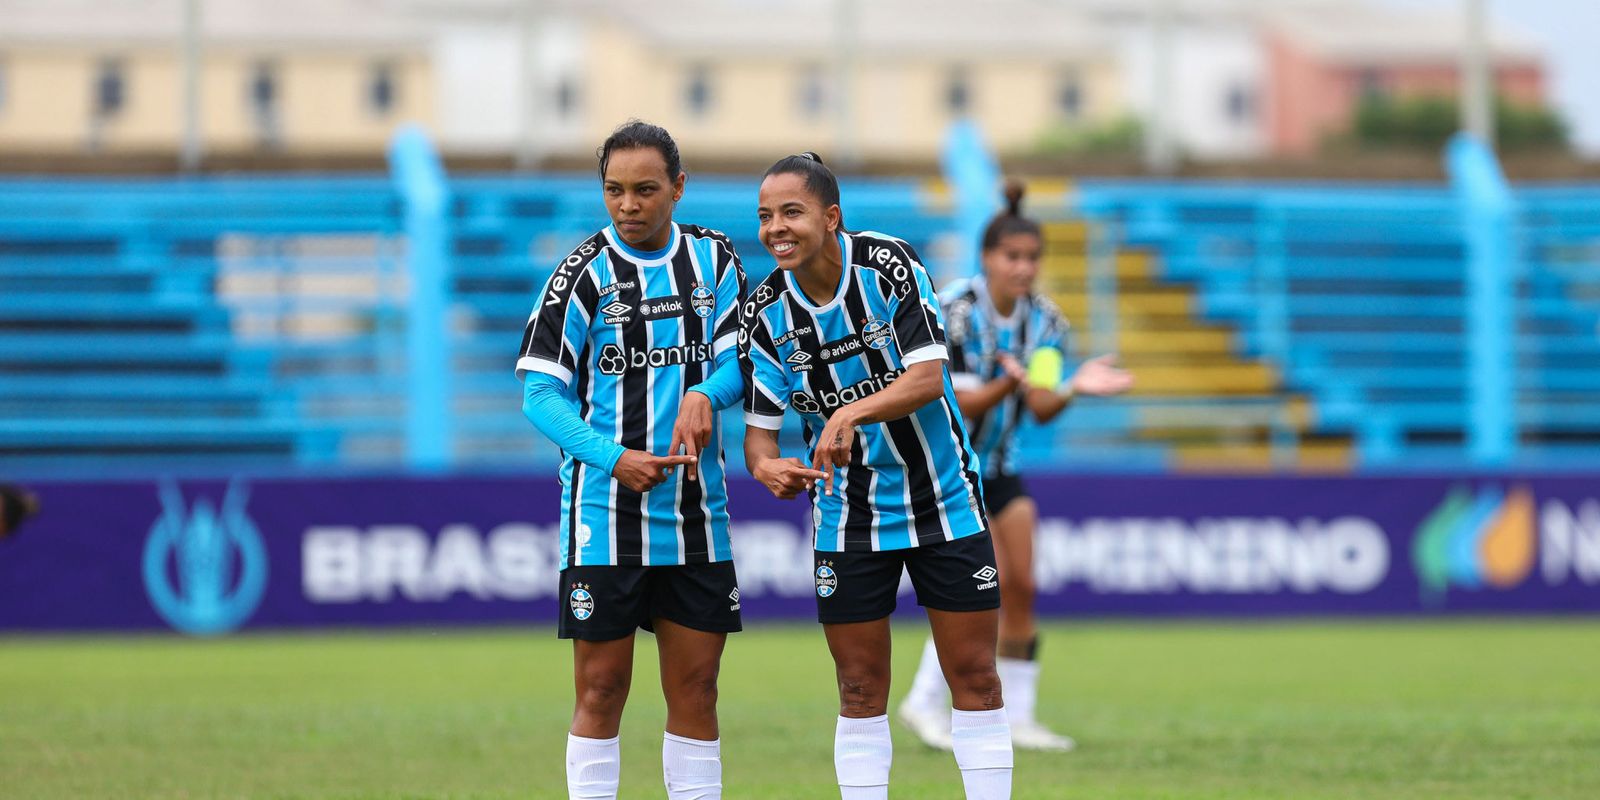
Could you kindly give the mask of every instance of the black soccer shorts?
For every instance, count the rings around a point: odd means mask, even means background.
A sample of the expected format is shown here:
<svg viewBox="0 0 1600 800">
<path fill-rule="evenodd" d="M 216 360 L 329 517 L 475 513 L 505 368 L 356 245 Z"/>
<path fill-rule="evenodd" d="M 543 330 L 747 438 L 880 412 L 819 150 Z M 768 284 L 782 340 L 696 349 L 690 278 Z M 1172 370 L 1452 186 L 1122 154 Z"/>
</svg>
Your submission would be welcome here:
<svg viewBox="0 0 1600 800">
<path fill-rule="evenodd" d="M 985 478 L 981 482 L 986 511 L 991 519 L 1000 514 L 1012 501 L 1029 496 L 1025 485 L 1020 475 L 1009 472 L 1001 472 L 991 478 Z"/>
<path fill-rule="evenodd" d="M 819 622 L 827 624 L 873 621 L 890 615 L 897 606 L 896 593 L 903 570 L 909 573 L 919 606 L 945 611 L 980 611 L 1000 608 L 997 571 L 991 536 L 987 531 L 946 542 L 911 548 L 872 552 L 844 552 L 814 551 L 814 576 Z"/>
<path fill-rule="evenodd" d="M 602 565 L 569 567 L 561 572 L 558 599 L 560 605 L 558 637 L 601 642 L 623 638 L 640 628 L 653 632 L 652 620 L 659 617 L 692 629 L 717 633 L 737 632 L 742 629 L 737 579 L 733 561 L 679 565 L 643 566 Z"/>
</svg>

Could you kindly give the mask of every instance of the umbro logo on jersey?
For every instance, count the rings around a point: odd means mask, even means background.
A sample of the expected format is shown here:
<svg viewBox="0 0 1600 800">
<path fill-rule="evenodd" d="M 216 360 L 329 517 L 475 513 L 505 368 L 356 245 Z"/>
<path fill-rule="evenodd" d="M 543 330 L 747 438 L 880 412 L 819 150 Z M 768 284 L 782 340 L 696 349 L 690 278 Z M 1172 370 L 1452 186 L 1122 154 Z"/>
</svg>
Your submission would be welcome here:
<svg viewBox="0 0 1600 800">
<path fill-rule="evenodd" d="M 812 368 L 811 364 L 812 356 L 806 352 L 801 350 L 797 350 L 785 360 L 791 365 L 791 372 L 798 372 L 807 371 Z"/>
<path fill-rule="evenodd" d="M 600 309 L 606 324 L 618 324 L 628 322 L 631 318 L 632 306 L 618 300 L 610 303 Z"/>
<path fill-rule="evenodd" d="M 997 578 L 998 574 L 997 570 L 992 566 L 986 565 L 971 576 L 981 581 L 976 587 L 979 591 L 995 588 L 998 584 Z"/>
</svg>

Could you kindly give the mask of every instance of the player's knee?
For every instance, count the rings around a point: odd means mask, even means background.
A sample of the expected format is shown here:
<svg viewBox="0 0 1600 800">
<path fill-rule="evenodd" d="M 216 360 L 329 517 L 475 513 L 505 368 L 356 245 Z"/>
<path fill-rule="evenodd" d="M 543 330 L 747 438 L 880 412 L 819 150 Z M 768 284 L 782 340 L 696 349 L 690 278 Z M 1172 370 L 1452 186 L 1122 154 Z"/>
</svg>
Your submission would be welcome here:
<svg viewBox="0 0 1600 800">
<path fill-rule="evenodd" d="M 714 667 L 692 670 L 675 678 L 668 690 L 667 701 L 675 706 L 687 710 L 707 710 L 715 708 L 718 696 L 718 670 Z"/>
<path fill-rule="evenodd" d="M 577 694 L 577 701 L 580 707 L 591 713 L 604 714 L 620 710 L 625 703 L 629 692 L 629 679 L 627 675 L 606 672 L 586 674 Z"/>
<path fill-rule="evenodd" d="M 1001 683 L 993 662 L 958 665 L 950 679 L 952 692 L 966 698 L 983 709 L 996 709 L 1003 706 Z"/>
<path fill-rule="evenodd" d="M 1030 605 L 1036 593 L 1036 584 L 1032 575 L 1022 570 L 1013 570 L 1001 575 L 1001 590 L 1003 600 L 1026 599 Z"/>
<path fill-rule="evenodd" d="M 886 713 L 888 680 L 884 677 L 867 671 L 855 672 L 841 672 L 838 677 L 841 714 L 850 717 L 873 717 Z"/>
</svg>

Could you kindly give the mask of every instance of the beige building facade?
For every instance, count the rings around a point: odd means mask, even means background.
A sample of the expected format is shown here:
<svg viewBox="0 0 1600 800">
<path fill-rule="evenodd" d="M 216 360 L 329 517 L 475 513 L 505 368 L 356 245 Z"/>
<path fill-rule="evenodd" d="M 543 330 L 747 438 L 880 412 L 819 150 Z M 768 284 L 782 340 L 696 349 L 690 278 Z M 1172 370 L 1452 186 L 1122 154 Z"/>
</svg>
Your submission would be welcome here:
<svg viewBox="0 0 1600 800">
<path fill-rule="evenodd" d="M 202 0 L 198 132 L 206 153 L 379 154 L 397 126 L 413 121 L 431 130 L 444 152 L 582 157 L 622 120 L 638 116 L 664 125 L 698 153 L 748 160 L 801 149 L 894 160 L 935 158 L 950 120 L 974 116 L 1001 149 L 1027 148 L 1052 126 L 1095 125 L 1126 113 L 1117 58 L 1084 19 L 1035 3 L 882 2 L 854 4 L 851 18 L 841 18 L 834 3 L 703 0 L 667 4 L 675 13 L 641 15 L 638 4 L 616 1 L 408 0 Z M 0 0 L 0 153 L 176 153 L 185 137 L 182 0 Z"/>
</svg>

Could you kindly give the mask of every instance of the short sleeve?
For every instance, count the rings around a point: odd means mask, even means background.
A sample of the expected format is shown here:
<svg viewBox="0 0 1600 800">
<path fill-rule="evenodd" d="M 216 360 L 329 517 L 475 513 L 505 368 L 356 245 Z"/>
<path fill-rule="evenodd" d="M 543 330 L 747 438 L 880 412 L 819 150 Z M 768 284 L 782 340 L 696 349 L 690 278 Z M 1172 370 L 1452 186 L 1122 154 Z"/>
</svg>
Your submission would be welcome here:
<svg viewBox="0 0 1600 800">
<path fill-rule="evenodd" d="M 745 317 L 740 338 L 739 355 L 744 384 L 746 421 L 748 425 L 769 430 L 779 430 L 782 426 L 784 413 L 788 405 L 788 379 L 762 314 L 758 312 Z"/>
<path fill-rule="evenodd" d="M 515 372 L 520 381 L 528 371 L 545 372 L 570 387 L 578 362 L 587 347 L 589 327 L 600 296 L 590 266 L 599 249 L 598 244 L 592 240 L 582 245 L 560 264 L 547 280 L 526 325 Z"/>
</svg>

